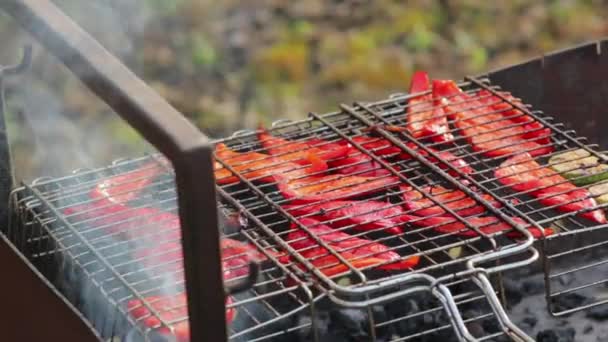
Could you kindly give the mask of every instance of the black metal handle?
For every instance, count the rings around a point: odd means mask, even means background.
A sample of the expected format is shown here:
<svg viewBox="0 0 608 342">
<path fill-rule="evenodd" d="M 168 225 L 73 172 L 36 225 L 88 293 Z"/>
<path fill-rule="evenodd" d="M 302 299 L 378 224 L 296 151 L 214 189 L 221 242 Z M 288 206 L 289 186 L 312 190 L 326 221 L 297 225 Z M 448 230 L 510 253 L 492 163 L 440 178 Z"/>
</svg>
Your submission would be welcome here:
<svg viewBox="0 0 608 342">
<path fill-rule="evenodd" d="M 172 162 L 175 169 L 178 195 L 179 213 L 181 221 L 186 285 L 188 296 L 188 309 L 192 341 L 227 341 L 223 280 L 222 276 L 217 213 L 209 208 L 216 208 L 215 185 L 212 163 L 212 148 L 207 137 L 166 101 L 140 79 L 49 0 L 1 0 L 0 7 L 12 16 L 43 45 L 65 64 L 76 76 Z"/>
</svg>

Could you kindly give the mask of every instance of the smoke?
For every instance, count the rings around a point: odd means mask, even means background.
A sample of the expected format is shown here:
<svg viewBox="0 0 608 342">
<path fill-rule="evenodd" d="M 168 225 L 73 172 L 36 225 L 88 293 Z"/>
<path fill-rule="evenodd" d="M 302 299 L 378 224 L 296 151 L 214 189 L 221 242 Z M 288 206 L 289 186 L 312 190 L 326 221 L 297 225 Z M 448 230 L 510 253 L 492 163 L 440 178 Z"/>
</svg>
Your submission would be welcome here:
<svg viewBox="0 0 608 342">
<path fill-rule="evenodd" d="M 9 124 L 16 132 L 9 132 L 16 160 L 16 178 L 28 181 L 41 176 L 57 177 L 67 175 L 74 169 L 103 167 L 115 158 L 133 157 L 150 148 L 134 131 L 78 81 L 61 63 L 37 43 L 32 67 L 19 81 L 12 84 Z M 153 14 L 143 0 L 111 0 L 101 1 L 59 0 L 54 2 L 103 45 L 137 72 L 142 66 L 137 64 L 135 40 L 143 34 Z M 74 261 L 62 260 L 58 276 L 60 288 L 70 292 L 68 296 L 96 326 L 103 335 L 116 333 L 112 329 L 108 332 L 107 325 L 120 317 L 112 315 L 118 311 L 108 311 L 108 303 L 88 279 L 91 275 L 74 266 Z M 142 272 L 142 266 L 133 266 L 134 250 L 158 249 L 158 245 L 148 239 L 131 239 L 127 242 L 120 235 L 95 236 L 85 224 L 79 224 L 77 228 L 86 239 L 95 239 L 97 246 L 112 265 L 124 265 L 116 268 L 128 282 L 135 282 L 134 289 L 146 290 L 141 280 L 132 275 Z M 173 294 L 183 281 L 181 272 L 151 270 L 148 275 L 156 280 L 159 290 L 142 293 L 143 296 Z M 91 273 L 97 278 L 98 288 L 109 285 L 124 287 L 108 269 Z M 74 201 L 90 201 L 85 192 L 76 199 L 65 196 L 55 200 L 53 206 L 64 209 L 74 205 Z M 62 241 L 71 241 L 79 253 L 72 254 L 92 257 L 92 253 L 82 250 L 83 246 L 77 234 L 62 235 Z M 119 305 L 125 306 L 130 295 L 126 290 L 110 289 L 105 295 L 115 298 Z M 145 231 L 162 231 L 167 226 L 159 223 L 157 227 L 148 227 Z M 115 223 L 125 219 L 142 219 L 137 217 L 124 217 L 125 212 L 117 217 Z M 32 40 L 21 31 L 18 43 Z M 80 214 L 72 213 L 71 221 L 76 222 Z M 93 203 L 79 209 L 90 210 Z M 89 263 L 85 265 L 101 265 L 97 261 Z M 118 250 L 107 246 L 122 246 Z M 131 229 L 141 228 L 134 224 Z"/>
</svg>

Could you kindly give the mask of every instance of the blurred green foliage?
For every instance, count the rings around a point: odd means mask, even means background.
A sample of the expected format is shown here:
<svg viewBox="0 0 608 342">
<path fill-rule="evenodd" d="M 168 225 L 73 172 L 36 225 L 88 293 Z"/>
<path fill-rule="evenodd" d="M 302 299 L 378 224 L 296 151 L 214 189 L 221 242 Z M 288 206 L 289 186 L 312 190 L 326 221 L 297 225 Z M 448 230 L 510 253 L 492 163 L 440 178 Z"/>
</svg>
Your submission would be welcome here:
<svg viewBox="0 0 608 342">
<path fill-rule="evenodd" d="M 525 60 L 546 51 L 604 37 L 608 32 L 608 0 L 483 1 L 479 0 L 416 0 L 410 1 L 310 0 L 299 2 L 272 0 L 249 1 L 177 0 L 109 0 L 95 3 L 95 11 L 90 10 L 91 4 L 77 0 L 57 0 L 64 9 L 204 131 L 213 136 L 223 136 L 237 129 L 249 128 L 281 118 L 302 118 L 309 112 L 335 109 L 340 102 L 381 98 L 391 93 L 407 90 L 410 75 L 417 69 L 427 70 L 435 77 L 461 78 L 466 75 Z M 79 84 L 69 80 L 64 69 L 48 59 L 39 49 L 33 70 L 33 81 L 47 83 L 64 105 L 64 112 L 77 113 L 73 118 L 106 116 L 107 109 Z M 107 133 L 119 137 L 111 140 L 119 143 L 115 154 L 120 155 L 132 144 L 134 152 L 142 150 L 134 132 L 108 120 L 101 120 Z M 0 35 L 6 46 L 21 44 L 23 33 L 0 15 Z M 15 49 L 2 49 L 0 58 L 14 59 Z M 100 6 L 108 6 L 107 14 Z"/>
</svg>

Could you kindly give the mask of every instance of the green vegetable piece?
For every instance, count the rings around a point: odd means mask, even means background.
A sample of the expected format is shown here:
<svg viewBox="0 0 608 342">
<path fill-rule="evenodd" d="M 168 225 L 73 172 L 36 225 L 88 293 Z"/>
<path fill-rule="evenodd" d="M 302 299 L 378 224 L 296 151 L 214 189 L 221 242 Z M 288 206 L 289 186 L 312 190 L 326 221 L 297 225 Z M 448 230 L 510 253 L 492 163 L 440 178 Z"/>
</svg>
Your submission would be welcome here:
<svg viewBox="0 0 608 342">
<path fill-rule="evenodd" d="M 598 203 L 599 204 L 603 204 L 608 203 L 608 182 L 603 182 L 592 186 L 588 189 L 589 191 Z"/>
<path fill-rule="evenodd" d="M 604 180 L 608 179 L 608 165 L 599 163 L 599 159 L 583 149 L 575 150 L 557 154 L 549 159 L 550 167 L 554 170 L 570 180 L 576 185 L 580 186 L 592 184 Z"/>
</svg>

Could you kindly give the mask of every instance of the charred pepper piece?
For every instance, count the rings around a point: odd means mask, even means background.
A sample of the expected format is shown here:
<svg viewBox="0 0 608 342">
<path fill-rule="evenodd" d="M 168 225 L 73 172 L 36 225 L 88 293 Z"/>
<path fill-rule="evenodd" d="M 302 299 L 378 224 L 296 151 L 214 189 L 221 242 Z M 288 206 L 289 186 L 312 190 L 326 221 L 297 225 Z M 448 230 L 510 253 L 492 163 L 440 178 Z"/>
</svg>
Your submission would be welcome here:
<svg viewBox="0 0 608 342">
<path fill-rule="evenodd" d="M 403 223 L 407 221 L 407 216 L 403 216 L 403 209 L 399 206 L 388 203 L 377 201 L 328 201 L 330 202 L 284 206 L 292 215 L 312 217 L 324 221 L 333 228 L 349 227 L 355 230 L 362 231 L 384 231 L 390 234 L 398 235 L 403 232 L 402 227 Z"/>
<path fill-rule="evenodd" d="M 542 139 L 535 136 L 525 126 L 509 118 L 509 115 L 504 115 L 496 112 L 496 106 L 503 107 L 499 102 L 492 104 L 485 100 L 480 100 L 478 96 L 485 96 L 489 94 L 482 91 L 476 97 L 463 92 L 452 80 L 434 80 L 433 85 L 433 97 L 438 98 L 444 98 L 445 108 L 451 120 L 454 120 L 455 125 L 467 139 L 474 150 L 479 151 L 489 157 L 496 157 L 516 154 L 522 152 L 527 152 L 534 156 L 550 153 L 554 147 L 542 145 L 547 141 L 547 136 L 542 136 Z M 541 123 L 535 123 L 539 135 L 551 133 L 543 129 Z"/>
<path fill-rule="evenodd" d="M 441 206 L 436 204 L 428 196 L 432 197 L 436 201 L 443 204 L 460 216 L 464 217 L 481 214 L 486 212 L 486 208 L 471 197 L 459 190 L 448 189 L 439 185 L 422 187 L 422 192 L 413 189 L 409 186 L 403 185 L 401 189 L 405 203 L 404 204 L 405 208 L 415 215 L 422 216 L 450 216 Z M 486 194 L 479 195 L 493 206 L 498 208 L 502 205 L 490 195 Z M 428 195 L 424 197 L 423 193 Z"/>
<path fill-rule="evenodd" d="M 373 241 L 358 237 L 354 237 L 344 232 L 335 230 L 313 219 L 306 218 L 299 220 L 313 234 L 325 243 L 357 269 L 373 267 L 385 270 L 407 270 L 418 264 L 420 256 L 412 256 L 404 258 L 386 246 Z M 320 245 L 306 232 L 300 229 L 294 224 L 291 228 L 296 230 L 288 234 L 287 242 L 305 258 L 309 260 L 327 276 L 331 276 L 349 271 L 349 267 L 341 262 L 324 247 Z M 290 260 L 284 258 L 284 262 Z"/>
<path fill-rule="evenodd" d="M 144 298 L 145 303 L 151 306 L 153 310 L 159 313 L 159 316 L 154 315 L 144 304 L 141 300 L 130 300 L 127 304 L 127 310 L 133 319 L 144 326 L 155 330 L 162 335 L 171 336 L 179 342 L 185 342 L 190 341 L 190 333 L 188 317 L 187 298 L 185 292 L 173 295 L 155 296 L 151 296 Z M 226 308 L 226 320 L 229 324 L 234 320 L 236 313 L 236 308 Z M 161 320 L 167 322 L 180 320 L 169 327 L 163 325 Z M 233 303 L 232 297 L 227 297 L 225 302 L 227 306 Z"/>
<path fill-rule="evenodd" d="M 557 210 L 564 212 L 577 212 L 587 210 L 577 215 L 598 223 L 603 224 L 607 222 L 604 212 L 600 209 L 595 209 L 597 205 L 590 192 L 586 189 L 578 187 L 570 182 L 555 171 L 540 165 L 527 153 L 522 153 L 510 158 L 503 162 L 495 172 L 495 176 L 502 184 L 506 185 L 519 192 L 525 192 L 531 196 L 537 198 L 540 203 L 549 206 L 556 206 Z"/>
<path fill-rule="evenodd" d="M 314 202 L 328 200 L 337 200 L 354 198 L 385 190 L 399 184 L 398 178 L 385 176 L 379 177 L 369 177 L 346 175 L 329 175 L 327 176 L 312 176 L 291 181 L 281 176 L 274 176 L 277 180 L 279 189 L 284 197 L 294 203 L 301 202 Z"/>
<path fill-rule="evenodd" d="M 326 163 L 317 156 L 311 153 L 306 154 L 307 166 L 303 166 L 290 160 L 272 156 L 256 152 L 236 152 L 230 149 L 225 145 L 220 143 L 216 147 L 215 153 L 216 157 L 220 159 L 231 167 L 237 172 L 249 180 L 254 180 L 262 182 L 273 182 L 273 175 L 280 175 L 287 179 L 292 179 L 306 176 L 320 172 L 325 171 L 327 167 Z M 217 184 L 229 184 L 238 182 L 239 180 L 231 171 L 224 167 L 216 160 L 214 164 L 214 171 Z"/>
<path fill-rule="evenodd" d="M 439 102 L 433 100 L 433 96 L 429 93 L 411 98 L 409 101 L 407 111 L 407 122 L 406 127 L 410 134 L 415 138 L 424 138 L 428 137 L 435 142 L 451 142 L 454 138 L 449 129 L 446 113 Z M 415 94 L 432 90 L 427 72 L 417 71 L 412 76 L 409 93 Z"/>
<path fill-rule="evenodd" d="M 323 141 L 319 139 L 314 140 L 310 139 L 298 141 L 292 141 L 271 135 L 264 130 L 258 133 L 258 139 L 266 150 L 272 155 L 286 161 L 290 161 L 302 165 L 311 165 L 310 155 L 313 155 L 324 161 L 328 161 L 345 156 L 349 152 L 349 147 L 335 143 Z"/>
</svg>

